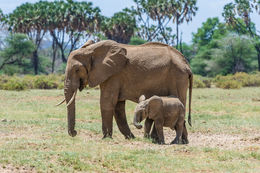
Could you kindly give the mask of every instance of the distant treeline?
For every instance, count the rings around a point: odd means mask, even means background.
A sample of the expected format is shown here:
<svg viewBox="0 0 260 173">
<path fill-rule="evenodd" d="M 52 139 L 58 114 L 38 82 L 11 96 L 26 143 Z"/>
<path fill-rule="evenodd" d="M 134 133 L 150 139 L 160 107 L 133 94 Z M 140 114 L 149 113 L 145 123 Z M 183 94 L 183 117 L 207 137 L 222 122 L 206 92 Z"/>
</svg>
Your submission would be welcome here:
<svg viewBox="0 0 260 173">
<path fill-rule="evenodd" d="M 260 5 L 258 2 L 249 0 L 237 1 L 225 5 L 222 14 L 226 22 L 221 23 L 218 18 L 209 18 L 192 36 L 192 44 L 187 44 L 182 41 L 182 37 L 185 33 L 181 33 L 180 25 L 186 22 L 190 22 L 195 16 L 199 12 L 196 0 L 162 0 L 158 1 L 150 0 L 132 0 L 136 4 L 132 7 L 126 8 L 110 17 L 103 16 L 100 9 L 96 7 L 90 2 L 81 2 L 70 0 L 57 0 L 51 2 L 45 1 L 41 1 L 34 3 L 25 3 L 17 7 L 11 14 L 3 14 L 0 8 L 0 73 L 9 75 L 18 74 L 38 74 L 63 73 L 66 65 L 67 57 L 70 52 L 78 48 L 86 41 L 90 39 L 97 41 L 105 39 L 111 39 L 121 43 L 138 45 L 150 41 L 159 41 L 170 45 L 181 51 L 190 63 L 194 73 L 206 76 L 226 75 L 230 73 L 260 71 L 260 34 L 250 17 L 252 13 L 258 13 Z"/>
</svg>

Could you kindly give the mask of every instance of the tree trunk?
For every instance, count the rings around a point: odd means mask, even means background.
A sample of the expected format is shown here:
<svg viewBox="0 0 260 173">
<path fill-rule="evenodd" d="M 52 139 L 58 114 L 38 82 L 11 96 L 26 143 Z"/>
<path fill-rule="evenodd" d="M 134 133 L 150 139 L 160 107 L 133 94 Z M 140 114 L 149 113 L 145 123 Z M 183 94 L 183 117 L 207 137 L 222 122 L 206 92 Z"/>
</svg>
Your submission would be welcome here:
<svg viewBox="0 0 260 173">
<path fill-rule="evenodd" d="M 179 17 L 177 13 L 176 22 L 176 38 L 177 40 L 176 49 L 179 49 L 179 27 L 178 29 L 179 21 Z"/>
<path fill-rule="evenodd" d="M 39 61 L 38 56 L 38 52 L 36 49 L 33 53 L 33 62 L 34 72 L 36 76 L 38 73 L 38 69 Z"/>
<path fill-rule="evenodd" d="M 258 61 L 258 71 L 260 71 L 260 45 L 256 45 L 258 46 L 255 46 L 257 51 Z"/>
<path fill-rule="evenodd" d="M 65 58 L 65 54 L 63 49 L 61 49 L 62 57 L 62 62 L 65 63 L 67 62 L 67 59 Z"/>
<path fill-rule="evenodd" d="M 52 64 L 52 73 L 54 73 L 55 63 L 56 58 L 57 46 L 54 40 L 53 39 L 52 47 L 53 51 Z"/>
</svg>

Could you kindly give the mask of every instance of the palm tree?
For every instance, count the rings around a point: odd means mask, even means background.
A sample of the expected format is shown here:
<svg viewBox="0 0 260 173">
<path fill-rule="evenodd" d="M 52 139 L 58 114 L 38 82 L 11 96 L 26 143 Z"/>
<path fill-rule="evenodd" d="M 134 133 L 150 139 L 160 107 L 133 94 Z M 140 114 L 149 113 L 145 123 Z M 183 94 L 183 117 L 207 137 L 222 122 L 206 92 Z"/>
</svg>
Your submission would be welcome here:
<svg viewBox="0 0 260 173">
<path fill-rule="evenodd" d="M 126 8 L 121 12 L 116 13 L 110 18 L 105 18 L 105 19 L 102 26 L 102 30 L 107 38 L 110 39 L 114 40 L 120 43 L 125 43 L 125 44 L 129 43 L 129 42 L 131 38 L 134 33 L 134 29 L 136 28 L 136 22 L 135 17 L 130 10 Z"/>
<path fill-rule="evenodd" d="M 67 49 L 69 53 L 76 48 L 79 41 L 82 37 L 86 38 L 90 37 L 91 33 L 98 29 L 100 21 L 100 8 L 92 8 L 92 3 L 82 2 L 76 2 L 69 0 L 66 2 L 62 1 L 58 1 L 50 2 L 50 5 L 48 9 L 50 15 L 49 15 L 48 19 L 50 24 L 48 28 L 51 35 L 53 39 L 57 45 L 61 53 L 63 63 L 67 61 L 65 56 L 65 52 Z"/>
</svg>

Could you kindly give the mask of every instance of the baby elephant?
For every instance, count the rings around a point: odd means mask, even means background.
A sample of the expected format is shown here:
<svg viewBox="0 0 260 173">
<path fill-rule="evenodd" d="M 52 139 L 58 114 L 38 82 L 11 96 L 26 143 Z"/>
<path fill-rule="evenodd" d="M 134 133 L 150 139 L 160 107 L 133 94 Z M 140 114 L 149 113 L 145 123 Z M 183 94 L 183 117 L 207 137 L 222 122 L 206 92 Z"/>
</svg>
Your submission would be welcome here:
<svg viewBox="0 0 260 173">
<path fill-rule="evenodd" d="M 176 130 L 176 135 L 175 139 L 170 143 L 173 144 L 178 144 L 182 143 L 180 138 L 182 135 L 184 121 L 185 113 L 185 108 L 178 98 L 172 97 L 165 97 L 153 96 L 146 100 L 144 95 L 143 95 L 139 98 L 139 102 L 137 106 L 136 106 L 134 118 L 134 125 L 139 129 L 143 127 L 139 123 L 146 118 L 148 118 L 152 120 L 154 120 L 154 125 L 157 132 L 158 137 L 158 141 L 156 141 L 160 144 L 165 144 L 164 140 L 163 127 L 169 127 L 173 130 Z"/>
</svg>

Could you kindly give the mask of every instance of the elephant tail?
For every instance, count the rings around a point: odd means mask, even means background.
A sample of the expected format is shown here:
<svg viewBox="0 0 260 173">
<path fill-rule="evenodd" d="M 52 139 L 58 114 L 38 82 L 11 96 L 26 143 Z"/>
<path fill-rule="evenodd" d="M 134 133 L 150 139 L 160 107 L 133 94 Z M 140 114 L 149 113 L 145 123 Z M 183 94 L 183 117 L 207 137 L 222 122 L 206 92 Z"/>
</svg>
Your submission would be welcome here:
<svg viewBox="0 0 260 173">
<path fill-rule="evenodd" d="M 193 79 L 193 74 L 190 74 L 189 79 L 189 109 L 188 122 L 190 126 L 192 126 L 191 119 L 191 107 L 192 93 Z"/>
</svg>

